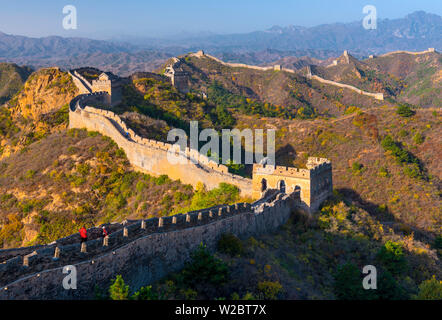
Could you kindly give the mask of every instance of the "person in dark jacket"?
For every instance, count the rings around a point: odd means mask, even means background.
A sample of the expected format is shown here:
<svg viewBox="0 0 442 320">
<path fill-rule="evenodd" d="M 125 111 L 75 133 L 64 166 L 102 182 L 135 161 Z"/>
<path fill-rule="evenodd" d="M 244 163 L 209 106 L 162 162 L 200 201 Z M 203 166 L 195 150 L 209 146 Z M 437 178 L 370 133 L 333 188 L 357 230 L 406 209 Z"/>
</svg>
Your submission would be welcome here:
<svg viewBox="0 0 442 320">
<path fill-rule="evenodd" d="M 81 244 L 82 243 L 87 241 L 87 231 L 85 227 L 84 226 L 79 230 L 81 240 Z"/>
</svg>

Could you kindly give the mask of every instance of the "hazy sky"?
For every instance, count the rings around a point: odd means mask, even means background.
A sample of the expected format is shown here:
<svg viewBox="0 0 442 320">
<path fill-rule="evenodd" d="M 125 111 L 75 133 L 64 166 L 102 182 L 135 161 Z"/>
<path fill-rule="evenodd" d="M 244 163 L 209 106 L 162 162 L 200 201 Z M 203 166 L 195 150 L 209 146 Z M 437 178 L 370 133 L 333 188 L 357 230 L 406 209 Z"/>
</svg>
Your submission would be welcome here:
<svg viewBox="0 0 442 320">
<path fill-rule="evenodd" d="M 34 36 L 58 35 L 97 38 L 108 38 L 114 36 L 129 35 L 151 37 L 160 37 L 187 32 L 240 33 L 266 29 L 274 25 L 286 26 L 291 25 L 312 26 L 325 23 L 358 21 L 363 18 L 362 8 L 366 5 L 376 5 L 379 18 L 399 18 L 417 10 L 421 10 L 442 15 L 442 0 L 318 0 L 174 0 L 163 0 L 159 1 L 143 0 L 0 0 L 0 31 L 7 33 Z M 63 15 L 62 10 L 65 5 L 74 5 L 77 9 L 78 29 L 66 31 L 62 25 Z"/>
</svg>

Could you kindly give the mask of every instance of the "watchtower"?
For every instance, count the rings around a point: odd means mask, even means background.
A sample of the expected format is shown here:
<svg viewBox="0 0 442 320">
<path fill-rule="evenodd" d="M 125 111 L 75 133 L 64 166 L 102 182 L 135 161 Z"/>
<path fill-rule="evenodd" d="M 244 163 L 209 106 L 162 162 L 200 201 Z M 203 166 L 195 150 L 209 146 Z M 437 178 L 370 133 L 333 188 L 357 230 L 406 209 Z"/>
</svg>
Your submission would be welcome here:
<svg viewBox="0 0 442 320">
<path fill-rule="evenodd" d="M 306 211 L 311 213 L 317 210 L 323 201 L 327 199 L 332 193 L 333 188 L 332 179 L 332 165 L 329 159 L 309 157 L 306 165 L 307 169 L 302 169 L 289 167 L 255 164 L 253 166 L 253 177 L 252 181 L 253 193 L 253 198 L 260 198 L 267 189 L 278 189 L 286 193 L 290 193 L 299 190 L 300 194 L 301 202 L 299 206 Z"/>
<path fill-rule="evenodd" d="M 173 58 L 173 63 L 167 66 L 165 70 L 164 75 L 170 78 L 171 84 L 181 92 L 185 93 L 189 92 L 189 74 L 182 68 L 181 64 L 181 60 L 177 58 Z"/>
<path fill-rule="evenodd" d="M 109 97 L 108 96 L 109 101 L 108 101 L 111 105 L 115 105 L 121 102 L 122 98 L 122 81 L 119 77 L 115 75 L 110 72 L 104 72 L 99 75 L 98 79 L 92 81 L 91 85 L 93 92 L 101 92 L 103 91 L 108 93 Z"/>
</svg>

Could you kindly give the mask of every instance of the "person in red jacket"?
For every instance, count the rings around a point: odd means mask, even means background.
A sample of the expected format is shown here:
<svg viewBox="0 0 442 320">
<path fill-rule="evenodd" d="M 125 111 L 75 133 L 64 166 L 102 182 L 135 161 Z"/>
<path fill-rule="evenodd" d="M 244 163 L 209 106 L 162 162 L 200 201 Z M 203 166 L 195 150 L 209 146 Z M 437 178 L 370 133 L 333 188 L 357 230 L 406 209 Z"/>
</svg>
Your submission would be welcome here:
<svg viewBox="0 0 442 320">
<path fill-rule="evenodd" d="M 87 240 L 87 231 L 85 227 L 83 226 L 79 231 L 81 239 L 81 243 L 86 242 Z"/>
<path fill-rule="evenodd" d="M 105 227 L 106 226 L 102 226 L 102 236 L 104 239 L 107 235 L 108 237 L 108 233 Z"/>
</svg>

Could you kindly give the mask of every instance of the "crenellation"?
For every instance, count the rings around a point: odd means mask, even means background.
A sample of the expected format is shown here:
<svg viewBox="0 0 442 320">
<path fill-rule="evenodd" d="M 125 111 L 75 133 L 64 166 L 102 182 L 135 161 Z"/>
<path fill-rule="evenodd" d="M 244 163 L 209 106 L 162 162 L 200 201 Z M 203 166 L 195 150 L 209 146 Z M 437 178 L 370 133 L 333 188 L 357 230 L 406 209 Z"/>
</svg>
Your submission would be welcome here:
<svg viewBox="0 0 442 320">
<path fill-rule="evenodd" d="M 38 251 L 33 251 L 33 252 L 23 257 L 23 267 L 28 267 L 32 265 L 37 265 L 35 264 L 41 263 L 44 257 L 43 255 L 40 255 L 36 252 Z"/>
</svg>

